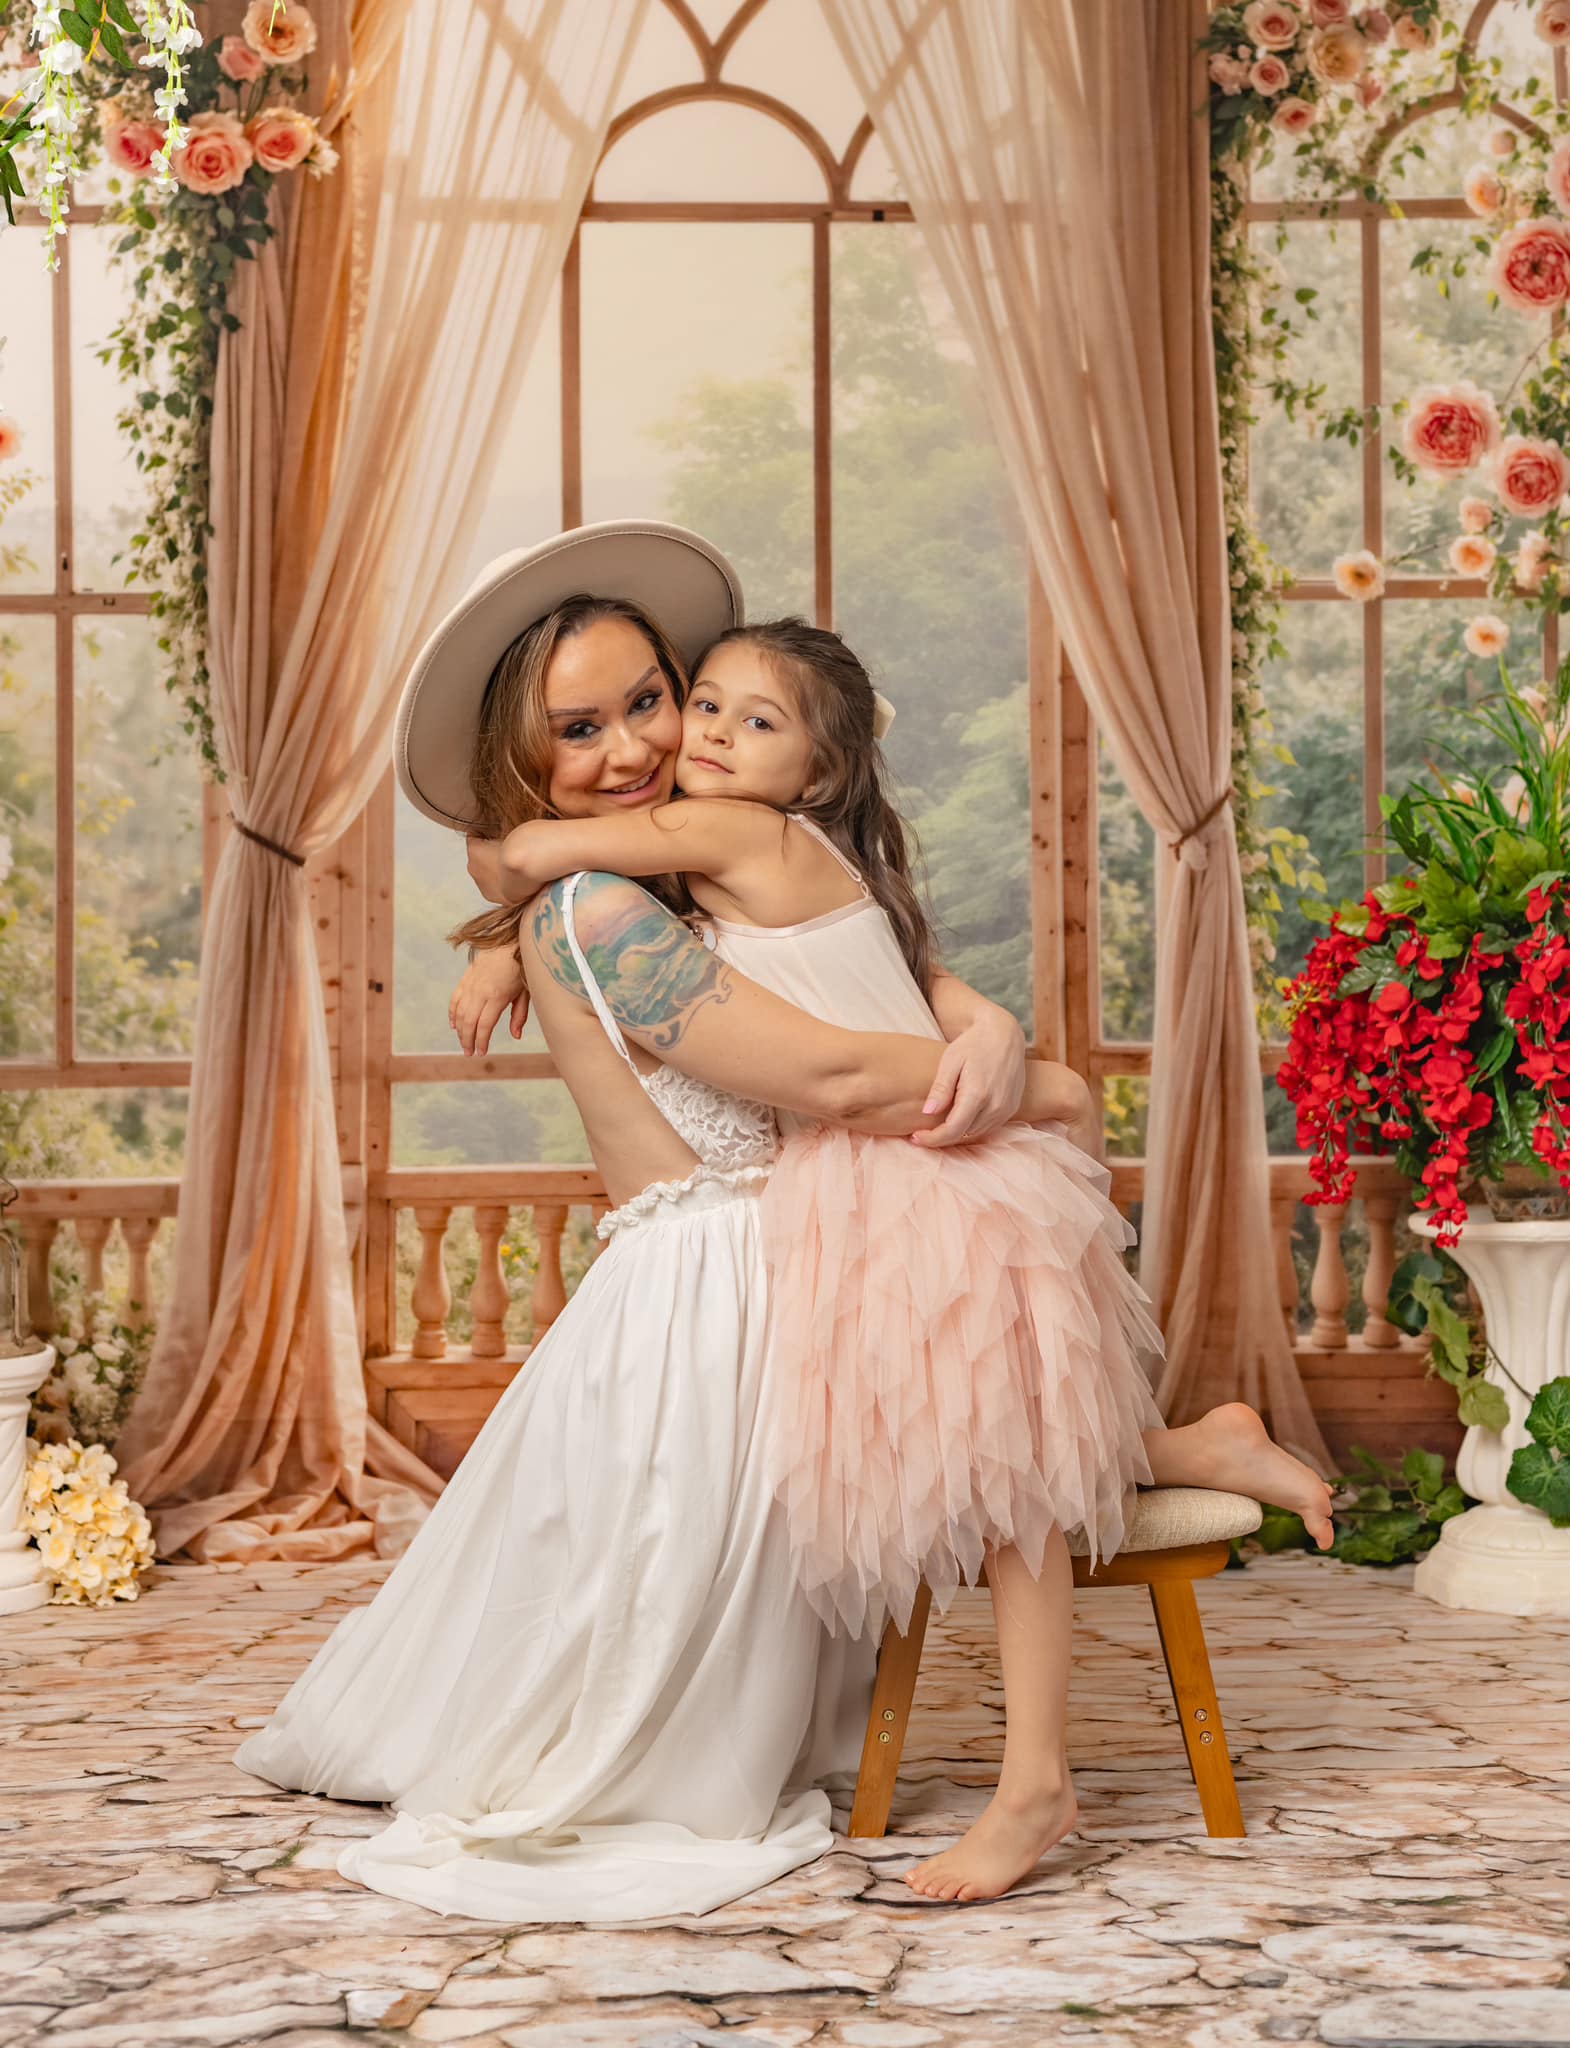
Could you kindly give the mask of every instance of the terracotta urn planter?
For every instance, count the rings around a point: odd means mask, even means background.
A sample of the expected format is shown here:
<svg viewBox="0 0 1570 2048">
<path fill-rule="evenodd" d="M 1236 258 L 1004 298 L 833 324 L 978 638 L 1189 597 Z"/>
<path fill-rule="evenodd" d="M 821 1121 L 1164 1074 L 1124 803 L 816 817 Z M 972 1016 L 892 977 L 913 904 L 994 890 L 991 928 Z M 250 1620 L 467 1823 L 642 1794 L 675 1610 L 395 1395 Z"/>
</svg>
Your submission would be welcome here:
<svg viewBox="0 0 1570 2048">
<path fill-rule="evenodd" d="M 1547 1381 L 1570 1373 L 1570 1220 L 1502 1221 L 1473 1208 L 1452 1254 L 1476 1286 L 1492 1347 L 1510 1376 L 1491 1365 L 1488 1376 L 1506 1398 L 1510 1418 L 1503 1432 L 1474 1426 L 1466 1432 L 1456 1469 L 1461 1486 L 1480 1503 L 1444 1524 L 1439 1543 L 1416 1565 L 1415 1589 L 1447 1607 L 1520 1615 L 1570 1615 L 1570 1528 L 1555 1528 L 1545 1514 L 1508 1493 L 1506 1479 L 1514 1452 L 1530 1441 L 1524 1423 L 1533 1396 Z M 1412 1220 L 1413 1232 L 1432 1240 L 1435 1226 L 1421 1216 Z"/>
</svg>

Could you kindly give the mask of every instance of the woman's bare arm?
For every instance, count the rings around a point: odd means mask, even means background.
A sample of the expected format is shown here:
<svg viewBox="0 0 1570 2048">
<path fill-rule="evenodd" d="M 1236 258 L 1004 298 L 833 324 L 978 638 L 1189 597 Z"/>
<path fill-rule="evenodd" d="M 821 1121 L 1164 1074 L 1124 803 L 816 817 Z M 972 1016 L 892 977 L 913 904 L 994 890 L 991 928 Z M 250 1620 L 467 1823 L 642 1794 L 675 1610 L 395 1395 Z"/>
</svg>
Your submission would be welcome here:
<svg viewBox="0 0 1570 2048">
<path fill-rule="evenodd" d="M 578 884 L 574 904 L 575 932 L 608 1007 L 626 1035 L 672 1067 L 732 1093 L 825 1121 L 890 1135 L 908 1135 L 933 1123 L 923 1108 L 944 1049 L 938 1040 L 844 1030 L 811 1017 L 738 974 L 707 949 L 683 924 L 634 883 L 619 875 L 590 873 Z M 561 883 L 543 893 L 532 912 L 531 948 L 545 971 L 581 998 L 587 993 L 567 936 Z M 1076 1080 L 1066 1069 L 1042 1071 L 1027 1094 L 1026 1116 L 1047 1121 L 1064 1114 L 1057 1074 Z"/>
</svg>

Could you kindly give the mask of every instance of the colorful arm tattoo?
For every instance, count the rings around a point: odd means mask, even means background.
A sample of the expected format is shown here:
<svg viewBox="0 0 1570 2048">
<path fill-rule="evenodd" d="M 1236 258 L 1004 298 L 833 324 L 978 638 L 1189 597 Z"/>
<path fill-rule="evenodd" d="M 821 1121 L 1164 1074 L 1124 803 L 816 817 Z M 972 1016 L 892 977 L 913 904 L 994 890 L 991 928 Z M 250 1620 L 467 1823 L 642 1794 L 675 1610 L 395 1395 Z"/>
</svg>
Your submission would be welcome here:
<svg viewBox="0 0 1570 2048">
<path fill-rule="evenodd" d="M 733 993 L 733 975 L 674 915 L 623 876 L 589 872 L 578 883 L 574 905 L 577 937 L 607 1005 L 622 1028 L 654 1051 L 666 1052 L 678 1043 L 697 1011 L 706 1003 L 725 1004 Z M 533 925 L 535 941 L 555 980 L 580 997 L 587 993 L 567 936 L 563 900 L 566 884 L 556 882 L 536 903 Z"/>
</svg>

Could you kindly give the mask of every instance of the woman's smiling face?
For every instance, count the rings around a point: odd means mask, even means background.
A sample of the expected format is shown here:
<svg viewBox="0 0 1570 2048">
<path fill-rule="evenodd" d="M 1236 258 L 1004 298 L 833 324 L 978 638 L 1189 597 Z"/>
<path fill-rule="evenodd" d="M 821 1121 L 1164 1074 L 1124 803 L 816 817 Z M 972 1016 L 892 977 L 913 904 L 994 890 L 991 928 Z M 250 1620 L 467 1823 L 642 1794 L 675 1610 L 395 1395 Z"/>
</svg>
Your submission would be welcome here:
<svg viewBox="0 0 1570 2048">
<path fill-rule="evenodd" d="M 635 626 L 620 618 L 603 618 L 559 643 L 545 677 L 545 703 L 553 748 L 549 800 L 559 816 L 580 817 L 648 807 L 670 801 L 683 729 L 680 710 L 649 642 Z"/>
</svg>

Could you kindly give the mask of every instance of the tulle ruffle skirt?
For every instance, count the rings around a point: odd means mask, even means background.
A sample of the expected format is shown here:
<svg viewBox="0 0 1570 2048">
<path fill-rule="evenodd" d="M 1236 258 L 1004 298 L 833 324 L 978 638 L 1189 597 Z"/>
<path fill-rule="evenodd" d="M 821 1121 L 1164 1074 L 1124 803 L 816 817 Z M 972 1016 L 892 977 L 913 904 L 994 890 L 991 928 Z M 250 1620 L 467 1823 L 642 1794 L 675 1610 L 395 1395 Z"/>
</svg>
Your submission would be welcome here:
<svg viewBox="0 0 1570 2048">
<path fill-rule="evenodd" d="M 875 1590 L 903 1629 L 923 1577 L 942 1607 L 962 1582 L 975 1583 L 988 1545 L 1016 1547 L 1037 1571 L 1051 1529 L 1083 1530 L 1093 1557 L 1119 1549 L 1135 1485 L 1151 1479 L 1141 1431 L 1160 1422 L 1144 1361 L 1160 1351 L 1160 1337 L 1122 1255 L 1134 1234 L 1108 1198 L 1109 1173 L 1055 1131 L 1011 1126 L 973 1146 L 931 1151 L 900 1140 L 814 1126 L 788 1138 L 762 1200 L 771 1297 L 769 1460 L 802 1588 L 826 1623 L 860 1633 Z"/>
</svg>

